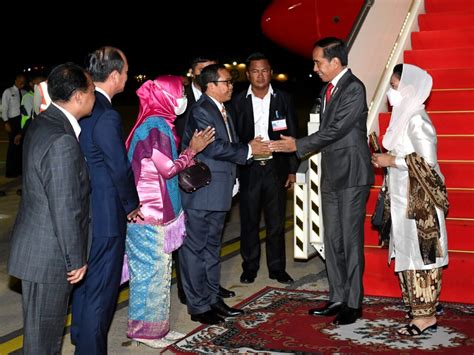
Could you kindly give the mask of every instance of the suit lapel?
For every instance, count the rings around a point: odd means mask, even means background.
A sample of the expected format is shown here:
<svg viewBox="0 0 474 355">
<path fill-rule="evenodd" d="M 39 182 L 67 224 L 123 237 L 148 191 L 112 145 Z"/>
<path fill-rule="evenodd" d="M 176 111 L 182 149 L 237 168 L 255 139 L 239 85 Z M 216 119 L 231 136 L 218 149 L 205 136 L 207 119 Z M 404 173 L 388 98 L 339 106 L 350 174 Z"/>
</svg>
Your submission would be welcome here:
<svg viewBox="0 0 474 355">
<path fill-rule="evenodd" d="M 272 137 L 273 133 L 272 120 L 272 118 L 276 117 L 277 98 L 276 91 L 274 91 L 273 94 L 270 95 L 270 103 L 268 121 L 268 133 L 269 137 Z"/>
<path fill-rule="evenodd" d="M 227 131 L 226 125 L 223 118 L 222 113 L 221 113 L 219 108 L 216 104 L 208 95 L 204 94 L 203 93 L 203 97 L 205 95 L 206 100 L 208 100 L 211 104 L 215 111 L 216 116 L 217 118 L 217 122 L 215 123 L 219 122 L 222 126 L 223 130 L 224 133 L 225 131 L 225 138 L 226 136 L 228 140 L 229 139 L 229 135 Z M 226 110 L 228 117 L 229 126 L 231 131 L 232 139 L 234 139 L 235 133 L 235 129 L 233 134 L 232 132 L 233 130 L 232 120 L 231 118 L 228 110 Z M 216 129 L 217 131 L 217 126 Z"/>
<path fill-rule="evenodd" d="M 321 120 L 325 117 L 328 111 L 331 106 L 336 100 L 342 91 L 342 90 L 345 85 L 345 83 L 349 78 L 352 74 L 350 70 L 350 68 L 339 80 L 337 84 L 333 89 L 329 103 L 324 108 L 324 110 L 321 116 Z M 329 84 L 326 84 L 323 89 L 320 96 L 321 102 L 325 102 L 325 95 L 328 85 Z"/>
<path fill-rule="evenodd" d="M 246 95 L 245 93 L 245 113 L 244 117 L 246 118 L 247 122 L 243 122 L 243 126 L 244 130 L 248 130 L 247 138 L 248 137 L 252 137 L 249 139 L 251 139 L 256 136 L 255 135 L 255 120 L 253 111 L 252 96 L 253 95 Z"/>
</svg>

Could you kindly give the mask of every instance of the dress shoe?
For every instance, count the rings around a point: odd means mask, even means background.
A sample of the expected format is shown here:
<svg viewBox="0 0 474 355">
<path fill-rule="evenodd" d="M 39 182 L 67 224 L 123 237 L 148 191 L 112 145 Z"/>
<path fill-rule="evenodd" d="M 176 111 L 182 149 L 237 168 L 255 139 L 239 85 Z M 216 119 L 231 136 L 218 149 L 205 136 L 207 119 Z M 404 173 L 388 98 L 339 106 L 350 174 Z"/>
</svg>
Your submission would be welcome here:
<svg viewBox="0 0 474 355">
<path fill-rule="evenodd" d="M 235 292 L 224 288 L 225 287 L 219 286 L 219 293 L 218 293 L 221 298 L 230 298 L 235 296 L 236 295 Z"/>
<path fill-rule="evenodd" d="M 341 310 L 343 303 L 341 302 L 327 302 L 323 307 L 315 308 L 313 308 L 308 311 L 309 315 L 327 316 L 331 316 L 335 315 Z"/>
<path fill-rule="evenodd" d="M 1 190 L 0 191 L 0 196 L 6 196 L 6 192 Z"/>
<path fill-rule="evenodd" d="M 221 300 L 210 306 L 212 310 L 218 314 L 219 316 L 228 317 L 233 317 L 238 316 L 244 314 L 244 311 L 242 310 L 230 307 L 227 305 Z"/>
<path fill-rule="evenodd" d="M 283 284 L 290 284 L 294 282 L 294 281 L 291 277 L 286 271 L 282 270 L 274 272 L 270 272 L 269 277 L 271 279 L 277 280 L 279 282 Z"/>
<path fill-rule="evenodd" d="M 191 320 L 194 321 L 202 323 L 202 324 L 213 325 L 220 323 L 224 321 L 224 319 L 219 316 L 215 311 L 211 310 L 210 310 L 203 313 L 196 314 L 192 314 L 191 316 Z"/>
<path fill-rule="evenodd" d="M 242 283 L 249 284 L 254 282 L 256 277 L 256 273 L 255 272 L 247 271 L 243 271 L 243 272 L 240 277 L 240 282 Z"/>
<path fill-rule="evenodd" d="M 346 325 L 355 323 L 357 319 L 362 317 L 362 309 L 360 308 L 356 309 L 345 306 L 341 308 L 341 309 L 333 321 L 333 324 L 338 325 Z"/>
</svg>

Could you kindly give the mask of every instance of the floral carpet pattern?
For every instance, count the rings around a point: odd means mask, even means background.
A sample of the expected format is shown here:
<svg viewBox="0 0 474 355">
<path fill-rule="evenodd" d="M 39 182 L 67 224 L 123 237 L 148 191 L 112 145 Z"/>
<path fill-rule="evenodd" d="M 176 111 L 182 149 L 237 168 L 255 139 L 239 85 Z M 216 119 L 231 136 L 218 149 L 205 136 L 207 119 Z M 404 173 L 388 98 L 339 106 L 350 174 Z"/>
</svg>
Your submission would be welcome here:
<svg viewBox="0 0 474 355">
<path fill-rule="evenodd" d="M 282 289 L 267 287 L 241 303 L 239 308 L 245 310 L 245 315 L 235 318 L 229 318 L 221 325 L 199 327 L 186 337 L 168 348 L 168 352 L 183 353 L 246 353 L 273 354 L 290 353 L 294 354 L 373 353 L 378 352 L 386 354 L 424 354 L 430 352 L 445 354 L 474 353 L 474 305 L 444 303 L 444 312 L 438 319 L 438 329 L 434 332 L 414 337 L 397 335 L 397 330 L 408 321 L 405 318 L 406 311 L 400 299 L 377 297 L 364 297 L 363 317 L 352 325 L 336 326 L 332 324 L 333 317 L 324 317 L 308 316 L 307 311 L 327 300 L 327 293 L 315 291 Z"/>
</svg>

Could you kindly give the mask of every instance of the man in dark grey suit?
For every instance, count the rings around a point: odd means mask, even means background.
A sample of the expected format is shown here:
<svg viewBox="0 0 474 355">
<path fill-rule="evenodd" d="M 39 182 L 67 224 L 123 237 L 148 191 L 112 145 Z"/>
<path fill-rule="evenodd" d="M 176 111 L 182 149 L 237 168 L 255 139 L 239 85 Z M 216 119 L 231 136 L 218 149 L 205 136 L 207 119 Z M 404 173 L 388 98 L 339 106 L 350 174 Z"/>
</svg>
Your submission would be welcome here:
<svg viewBox="0 0 474 355">
<path fill-rule="evenodd" d="M 330 37 L 319 40 L 314 46 L 313 51 L 314 70 L 327 85 L 322 92 L 321 126 L 318 132 L 297 140 L 284 136 L 279 140 L 270 144 L 271 150 L 279 152 L 296 152 L 300 157 L 317 152 L 322 152 L 321 165 L 321 190 L 326 262 L 329 284 L 329 302 L 322 307 L 309 310 L 309 314 L 326 316 L 337 315 L 332 323 L 341 325 L 354 323 L 362 314 L 364 255 L 363 245 L 364 231 L 365 207 L 370 188 L 374 181 L 373 169 L 370 165 L 370 153 L 368 148 L 366 127 L 367 111 L 366 97 L 364 84 L 347 68 L 348 51 L 344 42 L 336 38 Z"/>
<path fill-rule="evenodd" d="M 198 57 L 192 60 L 191 67 L 188 72 L 192 79 L 190 85 L 185 86 L 185 92 L 188 102 L 185 112 L 177 117 L 175 121 L 175 128 L 179 138 L 182 139 L 187 118 L 192 107 L 199 99 L 202 94 L 202 90 L 198 81 L 201 71 L 207 66 L 211 64 L 217 64 L 217 60 L 210 57 Z M 178 296 L 182 304 L 186 304 L 186 299 L 181 280 L 179 269 L 179 265 L 178 251 L 172 252 L 176 268 L 176 276 Z M 235 292 L 227 289 L 219 285 L 219 295 L 223 298 L 235 297 Z"/>
<path fill-rule="evenodd" d="M 215 141 L 199 154 L 199 159 L 209 166 L 213 178 L 210 184 L 192 193 L 181 192 L 183 208 L 186 214 L 186 226 L 187 236 L 179 252 L 180 270 L 188 308 L 192 320 L 207 324 L 216 324 L 223 320 L 221 317 L 236 316 L 244 312 L 230 307 L 223 302 L 219 292 L 221 235 L 224 227 L 225 217 L 231 206 L 233 188 L 236 178 L 236 164 L 245 164 L 252 154 L 269 154 L 268 144 L 261 143 L 261 139 L 255 139 L 246 144 L 239 143 L 232 121 L 225 109 L 223 103 L 230 100 L 233 86 L 230 72 L 223 65 L 213 64 L 202 69 L 200 81 L 204 93 L 191 109 L 186 126 L 183 139 L 183 147 L 187 147 L 195 130 L 201 130 L 209 126 L 215 127 Z"/>
<path fill-rule="evenodd" d="M 83 69 L 72 63 L 67 63 L 54 68 L 48 78 L 48 90 L 53 102 L 48 109 L 37 117 L 31 124 L 25 138 L 24 147 L 23 193 L 20 208 L 13 228 L 11 250 L 8 265 L 8 273 L 22 280 L 22 298 L 24 318 L 24 354 L 59 354 L 61 350 L 62 338 L 69 297 L 73 285 L 83 279 L 87 269 L 86 261 L 89 215 L 89 179 L 86 164 L 78 142 L 78 137 L 80 132 L 79 119 L 91 113 L 95 100 L 93 82 Z"/>
</svg>

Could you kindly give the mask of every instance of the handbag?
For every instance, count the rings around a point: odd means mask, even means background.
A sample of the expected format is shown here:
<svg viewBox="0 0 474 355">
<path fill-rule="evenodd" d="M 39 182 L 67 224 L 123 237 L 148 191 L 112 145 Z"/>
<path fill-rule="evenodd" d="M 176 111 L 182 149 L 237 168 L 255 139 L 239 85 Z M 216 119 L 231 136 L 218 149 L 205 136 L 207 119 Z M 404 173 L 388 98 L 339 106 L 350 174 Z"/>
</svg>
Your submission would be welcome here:
<svg viewBox="0 0 474 355">
<path fill-rule="evenodd" d="M 195 160 L 195 164 L 185 169 L 179 173 L 178 178 L 178 182 L 181 189 L 188 193 L 191 193 L 204 186 L 208 185 L 211 181 L 211 172 L 208 166 L 204 163 L 196 159 Z"/>
<path fill-rule="evenodd" d="M 390 239 L 391 223 L 390 200 L 388 190 L 386 185 L 384 184 L 381 189 L 377 198 L 375 209 L 374 213 L 372 214 L 371 221 L 372 225 L 378 230 L 379 236 L 379 245 L 385 248 L 388 247 Z"/>
<path fill-rule="evenodd" d="M 384 181 L 378 195 L 374 212 L 371 218 L 371 225 L 379 231 L 379 245 L 384 248 L 388 247 L 390 239 L 391 223 L 390 200 L 388 189 L 387 178 L 388 172 L 387 168 L 383 168 L 384 176 Z M 375 153 L 382 153 L 382 149 L 378 143 L 377 133 L 373 132 L 369 136 L 369 142 L 372 149 Z"/>
</svg>

